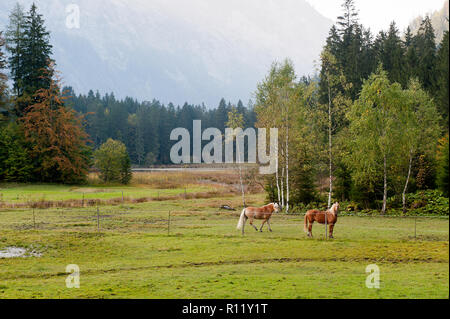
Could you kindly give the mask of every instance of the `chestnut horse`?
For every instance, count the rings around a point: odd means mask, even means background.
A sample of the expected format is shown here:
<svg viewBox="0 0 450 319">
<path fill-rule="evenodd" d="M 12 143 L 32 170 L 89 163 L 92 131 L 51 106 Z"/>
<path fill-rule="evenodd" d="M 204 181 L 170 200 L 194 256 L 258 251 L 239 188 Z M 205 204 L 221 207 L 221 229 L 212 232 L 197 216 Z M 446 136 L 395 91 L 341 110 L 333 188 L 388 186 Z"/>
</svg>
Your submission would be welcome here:
<svg viewBox="0 0 450 319">
<path fill-rule="evenodd" d="M 253 224 L 253 219 L 262 219 L 263 221 L 259 231 L 262 232 L 263 227 L 266 221 L 270 232 L 272 232 L 269 221 L 274 211 L 277 213 L 281 210 L 279 205 L 276 203 L 271 203 L 267 205 L 259 208 L 253 207 L 248 207 L 243 209 L 236 229 L 242 229 L 242 234 L 244 234 L 244 227 L 247 219 L 250 219 L 250 225 L 252 225 L 257 232 L 258 228 Z"/>
<path fill-rule="evenodd" d="M 312 227 L 315 220 L 321 224 L 325 224 L 325 214 L 327 217 L 327 225 L 329 225 L 329 237 L 333 239 L 333 230 L 336 223 L 339 211 L 339 203 L 336 201 L 330 209 L 325 212 L 317 210 L 310 210 L 306 213 L 304 221 L 304 231 L 307 233 L 308 237 L 312 237 Z M 309 222 L 309 227 L 308 225 Z"/>
</svg>

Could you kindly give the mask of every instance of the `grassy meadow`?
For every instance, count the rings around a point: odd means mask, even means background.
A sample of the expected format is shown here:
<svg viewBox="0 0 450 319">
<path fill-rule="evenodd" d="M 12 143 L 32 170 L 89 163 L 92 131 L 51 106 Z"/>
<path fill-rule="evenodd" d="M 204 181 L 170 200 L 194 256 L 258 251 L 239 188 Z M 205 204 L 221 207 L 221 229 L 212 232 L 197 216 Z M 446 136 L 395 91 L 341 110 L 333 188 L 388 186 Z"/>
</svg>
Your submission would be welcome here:
<svg viewBox="0 0 450 319">
<path fill-rule="evenodd" d="M 235 171 L 214 174 L 212 178 L 210 173 L 148 173 L 136 174 L 132 184 L 126 187 L 101 185 L 93 175 L 88 186 L 20 185 L 0 185 L 3 205 L 0 209 L 0 251 L 8 247 L 20 247 L 39 253 L 41 257 L 13 258 L 0 258 L 0 298 L 449 298 L 449 219 L 435 218 L 406 218 L 341 216 L 335 226 L 335 240 L 324 241 L 324 226 L 313 225 L 314 239 L 308 239 L 303 231 L 303 215 L 275 214 L 272 220 L 273 234 L 266 230 L 260 233 L 247 226 L 245 237 L 236 230 L 241 198 L 234 186 Z M 69 263 L 80 266 L 80 288 L 66 289 L 66 267 Z M 380 272 L 380 289 L 368 289 L 365 284 L 367 274 L 366 267 L 371 264 L 379 265 Z M 97 216 L 97 205 L 79 205 L 78 198 L 83 192 L 87 198 L 108 200 L 119 198 L 115 203 L 99 202 Z M 256 191 L 247 196 L 250 205 L 264 205 L 265 194 Z M 42 197 L 55 204 L 41 209 L 34 201 L 41 201 Z M 224 204 L 236 207 L 238 211 L 225 211 L 218 208 Z M 67 201 L 75 201 L 73 206 L 59 205 Z M 147 199 L 138 202 L 137 198 Z M 125 199 L 121 200 L 123 190 Z"/>
</svg>

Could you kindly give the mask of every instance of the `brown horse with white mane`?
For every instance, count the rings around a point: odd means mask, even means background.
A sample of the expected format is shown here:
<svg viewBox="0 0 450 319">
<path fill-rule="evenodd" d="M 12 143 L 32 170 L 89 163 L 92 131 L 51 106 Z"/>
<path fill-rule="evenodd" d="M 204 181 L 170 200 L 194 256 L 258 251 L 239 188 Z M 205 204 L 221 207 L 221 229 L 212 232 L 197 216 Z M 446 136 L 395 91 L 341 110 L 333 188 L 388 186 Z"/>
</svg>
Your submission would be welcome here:
<svg viewBox="0 0 450 319">
<path fill-rule="evenodd" d="M 262 232 L 263 227 L 266 221 L 270 232 L 272 232 L 269 221 L 274 211 L 277 213 L 281 210 L 279 205 L 276 203 L 271 203 L 267 205 L 259 208 L 255 207 L 248 207 L 243 209 L 236 229 L 242 229 L 242 234 L 244 234 L 244 229 L 247 218 L 250 220 L 250 225 L 258 232 L 258 228 L 253 224 L 253 219 L 262 219 L 263 221 L 259 231 Z"/>
<path fill-rule="evenodd" d="M 321 224 L 325 224 L 325 215 L 327 219 L 327 225 L 329 225 L 329 237 L 333 239 L 333 230 L 336 223 L 339 211 L 339 207 L 340 207 L 337 201 L 330 209 L 325 212 L 317 210 L 310 210 L 306 213 L 304 221 L 304 231 L 307 233 L 308 237 L 312 237 L 312 226 L 315 220 Z M 309 227 L 308 225 L 309 222 Z"/>
</svg>

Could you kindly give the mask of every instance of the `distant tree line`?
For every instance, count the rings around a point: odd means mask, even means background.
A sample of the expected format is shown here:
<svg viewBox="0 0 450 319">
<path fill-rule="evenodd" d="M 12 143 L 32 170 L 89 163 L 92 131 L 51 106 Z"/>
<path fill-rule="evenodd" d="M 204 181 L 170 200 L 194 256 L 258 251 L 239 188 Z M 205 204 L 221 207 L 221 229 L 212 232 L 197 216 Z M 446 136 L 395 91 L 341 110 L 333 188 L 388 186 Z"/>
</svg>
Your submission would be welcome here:
<svg viewBox="0 0 450 319">
<path fill-rule="evenodd" d="M 234 105 L 222 99 L 216 108 L 208 108 L 204 105 L 194 105 L 186 103 L 182 106 L 175 106 L 171 103 L 165 105 L 156 100 L 139 102 L 129 97 L 120 100 L 115 98 L 113 93 L 102 95 L 91 91 L 86 95 L 77 95 L 71 87 L 66 87 L 63 91 L 69 97 L 66 104 L 81 114 L 85 114 L 86 122 L 85 128 L 90 137 L 92 147 L 96 149 L 110 138 L 123 142 L 126 146 L 132 163 L 137 166 L 146 166 L 160 164 L 172 164 L 170 157 L 171 146 L 177 141 L 170 141 L 170 134 L 173 129 L 180 127 L 185 128 L 192 132 L 193 120 L 202 120 L 202 129 L 214 127 L 224 131 L 228 115 L 233 106 L 243 115 L 245 127 L 253 127 L 256 117 L 251 104 L 247 108 L 240 100 Z"/>
</svg>

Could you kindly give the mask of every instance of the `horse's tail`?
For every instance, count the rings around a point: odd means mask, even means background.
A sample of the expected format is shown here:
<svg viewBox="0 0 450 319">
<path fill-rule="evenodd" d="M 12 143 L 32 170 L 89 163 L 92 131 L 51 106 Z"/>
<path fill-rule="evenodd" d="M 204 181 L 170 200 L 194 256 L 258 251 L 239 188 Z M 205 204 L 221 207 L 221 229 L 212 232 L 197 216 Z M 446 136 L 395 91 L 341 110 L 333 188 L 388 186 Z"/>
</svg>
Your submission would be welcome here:
<svg viewBox="0 0 450 319">
<path fill-rule="evenodd" d="M 237 225 L 237 229 L 242 229 L 243 226 L 245 221 L 246 216 L 245 215 L 245 211 L 246 209 L 244 208 L 241 213 L 239 221 Z"/>
<path fill-rule="evenodd" d="M 305 214 L 304 223 L 304 229 L 305 233 L 308 233 L 308 213 Z"/>
</svg>

